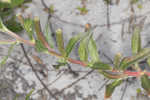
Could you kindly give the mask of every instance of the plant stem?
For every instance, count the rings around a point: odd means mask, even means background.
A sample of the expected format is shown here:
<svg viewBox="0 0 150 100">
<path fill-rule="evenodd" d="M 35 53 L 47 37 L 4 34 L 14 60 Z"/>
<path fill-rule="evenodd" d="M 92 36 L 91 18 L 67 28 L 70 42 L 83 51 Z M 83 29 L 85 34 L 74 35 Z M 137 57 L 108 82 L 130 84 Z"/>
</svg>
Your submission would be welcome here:
<svg viewBox="0 0 150 100">
<path fill-rule="evenodd" d="M 46 85 L 40 78 L 33 65 L 31 62 L 30 58 L 28 57 L 27 52 L 26 52 L 23 44 L 22 43 L 20 44 L 26 59 L 27 59 L 28 62 L 33 71 L 37 78 L 43 86 L 47 91 L 49 94 L 50 95 L 54 98 L 56 99 L 54 100 L 59 100 L 48 88 Z"/>
</svg>

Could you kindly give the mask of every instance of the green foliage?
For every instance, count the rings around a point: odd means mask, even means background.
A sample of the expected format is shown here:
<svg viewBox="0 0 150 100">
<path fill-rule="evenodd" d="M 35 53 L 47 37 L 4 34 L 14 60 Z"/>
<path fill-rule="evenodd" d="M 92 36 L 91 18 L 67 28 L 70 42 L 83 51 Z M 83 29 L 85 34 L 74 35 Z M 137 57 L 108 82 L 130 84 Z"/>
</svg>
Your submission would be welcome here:
<svg viewBox="0 0 150 100">
<path fill-rule="evenodd" d="M 136 63 L 149 56 L 150 52 L 150 48 L 146 48 L 142 49 L 139 53 L 135 55 L 130 57 L 126 57 L 122 60 L 120 64 L 120 68 L 123 70 L 127 69 L 129 66 Z"/>
<path fill-rule="evenodd" d="M 141 39 L 140 32 L 141 32 L 140 28 L 136 27 L 134 30 L 134 32 L 132 36 L 132 41 L 131 45 L 132 49 L 132 52 L 134 55 L 138 53 L 141 49 Z"/>
<path fill-rule="evenodd" d="M 49 22 L 47 22 L 44 32 L 45 34 L 46 40 L 49 44 L 51 48 L 54 48 L 54 45 L 52 37 L 52 31 L 51 33 Z"/>
<path fill-rule="evenodd" d="M 79 53 L 80 60 L 85 62 L 88 61 L 88 54 L 87 50 L 88 42 L 88 38 L 86 36 L 84 39 L 80 41 L 80 44 L 78 50 L 78 55 Z"/>
<path fill-rule="evenodd" d="M 1 17 L 0 19 L 0 31 L 5 32 L 8 30 L 3 23 Z"/>
<path fill-rule="evenodd" d="M 148 66 L 150 67 L 150 57 L 148 57 L 146 61 L 147 61 Z"/>
<path fill-rule="evenodd" d="M 16 42 L 10 46 L 8 52 L 7 56 L 3 57 L 2 61 L 0 63 L 0 67 L 1 67 L 5 64 L 6 64 L 7 59 L 8 59 L 11 54 L 11 52 L 12 52 L 14 47 L 16 44 Z"/>
<path fill-rule="evenodd" d="M 35 49 L 36 47 L 37 52 L 46 52 L 47 50 L 47 49 L 40 40 L 36 40 L 35 45 Z"/>
<path fill-rule="evenodd" d="M 5 3 L 4 1 L 0 1 L 0 8 L 13 8 L 19 6 L 24 3 L 24 0 L 5 0 Z"/>
<path fill-rule="evenodd" d="M 16 18 L 12 18 L 8 20 L 4 22 L 4 23 L 8 29 L 12 31 L 17 33 L 23 30 L 23 28 L 20 23 L 19 23 L 14 19 Z"/>
<path fill-rule="evenodd" d="M 15 98 L 12 100 L 19 100 L 17 99 L 19 96 L 19 94 L 16 94 Z"/>
<path fill-rule="evenodd" d="M 34 91 L 34 89 L 32 89 L 26 96 L 25 100 L 30 100 L 30 98 L 32 94 Z"/>
<path fill-rule="evenodd" d="M 66 53 L 64 47 L 64 42 L 62 32 L 61 28 L 60 30 L 59 28 L 56 32 L 56 38 L 58 49 L 63 56 L 65 57 Z"/>
<path fill-rule="evenodd" d="M 59 61 L 58 64 L 52 66 L 57 69 L 58 69 L 62 66 L 64 66 L 68 63 L 64 61 Z"/>
<path fill-rule="evenodd" d="M 95 69 L 104 70 L 112 70 L 112 66 L 108 65 L 110 64 L 105 64 L 101 62 L 96 62 L 96 64 L 95 62 L 91 68 Z"/>
<path fill-rule="evenodd" d="M 77 8 L 80 12 L 81 15 L 84 15 L 88 13 L 88 9 L 84 6 L 82 7 L 77 7 Z"/>
<path fill-rule="evenodd" d="M 121 79 L 117 79 L 111 83 L 107 85 L 106 86 L 105 94 L 105 98 L 109 98 L 113 95 L 112 94 L 117 86 L 119 86 L 122 82 L 122 80 Z"/>
<path fill-rule="evenodd" d="M 141 83 L 143 90 L 144 88 L 149 95 L 150 93 L 150 80 L 148 76 L 147 75 L 143 75 L 141 78 Z"/>
<path fill-rule="evenodd" d="M 91 36 L 89 40 L 88 48 L 88 52 L 90 56 L 92 63 L 99 62 L 100 60 L 98 52 L 95 41 L 93 39 L 91 34 Z"/>
<path fill-rule="evenodd" d="M 103 1 L 107 4 L 111 4 L 112 1 L 110 0 L 105 0 Z"/>
<path fill-rule="evenodd" d="M 51 5 L 49 8 L 50 13 L 53 14 L 55 12 L 54 7 L 54 5 Z"/>
<path fill-rule="evenodd" d="M 65 49 L 66 53 L 66 57 L 68 57 L 75 45 L 81 38 L 82 34 L 77 34 L 77 35 L 71 38 L 68 43 Z"/>
<path fill-rule="evenodd" d="M 25 3 L 27 3 L 23 0 L 4 0 L 0 1 L 0 16 L 2 19 L 4 23 L 7 27 L 8 29 L 14 32 L 18 33 L 22 31 L 23 29 L 21 25 L 16 21 L 16 18 L 14 14 L 15 12 L 14 13 L 15 8 L 22 7 L 20 6 L 24 4 Z"/>
<path fill-rule="evenodd" d="M 106 78 L 111 79 L 117 79 L 126 77 L 127 76 L 121 73 L 116 72 L 116 73 L 109 71 L 99 70 L 98 69 L 99 73 L 103 74 Z"/>
<path fill-rule="evenodd" d="M 114 67 L 115 69 L 119 69 L 120 61 L 121 63 L 121 57 L 122 57 L 120 53 L 117 53 L 114 58 Z"/>
<path fill-rule="evenodd" d="M 20 21 L 22 25 L 26 31 L 28 35 L 30 40 L 34 41 L 34 36 L 33 38 L 34 32 L 34 21 L 32 19 L 28 18 L 24 19 L 25 18 L 21 18 L 23 17 L 18 15 L 20 17 Z"/>
<path fill-rule="evenodd" d="M 138 3 L 139 0 L 130 0 L 130 3 L 134 4 Z"/>
<path fill-rule="evenodd" d="M 33 41 L 34 39 L 33 34 L 36 38 L 34 42 L 35 44 L 35 49 L 39 52 L 47 52 L 49 49 L 49 53 L 57 56 L 60 57 L 60 58 L 56 65 L 52 65 L 57 69 L 68 64 L 68 61 L 77 63 L 86 66 L 86 65 L 93 69 L 99 70 L 97 71 L 102 74 L 107 78 L 109 79 L 113 79 L 114 81 L 106 86 L 105 97 L 105 98 L 109 98 L 112 94 L 117 86 L 118 86 L 123 82 L 122 80 L 129 77 L 128 74 L 125 73 L 127 68 L 133 65 L 139 67 L 138 64 L 141 60 L 145 60 L 145 58 L 149 58 L 146 60 L 150 67 L 150 60 L 149 56 L 150 52 L 150 48 L 146 48 L 142 49 L 141 46 L 141 38 L 140 34 L 141 30 L 140 28 L 136 27 L 132 36 L 132 41 L 131 45 L 133 56 L 123 58 L 120 53 L 116 54 L 114 58 L 113 65 L 114 63 L 114 68 L 108 64 L 103 63 L 100 59 L 96 44 L 92 36 L 93 32 L 92 34 L 90 27 L 85 27 L 86 31 L 85 35 L 83 33 L 75 35 L 75 36 L 71 38 L 65 48 L 64 44 L 63 33 L 61 29 L 56 30 L 56 41 L 58 49 L 61 54 L 60 55 L 52 49 L 54 46 L 51 34 L 50 26 L 48 22 L 44 30 L 45 35 L 42 32 L 39 19 L 37 17 L 33 20 L 29 18 L 24 19 L 22 16 L 18 16 L 23 27 L 25 29 L 28 34 L 29 38 Z M 9 29 L 15 32 L 18 32 L 22 30 L 22 28 L 18 22 L 16 22 L 14 16 L 13 19 L 8 20 L 3 23 L 1 19 L 0 20 L 0 31 L 5 32 L 9 31 L 7 30 Z M 148 76 L 144 75 L 141 74 L 141 84 L 144 89 L 150 94 L 150 88 L 149 83 L 150 85 L 150 80 Z M 69 58 L 69 56 L 72 51 L 79 41 L 78 54 L 80 58 L 80 61 Z M 0 64 L 1 66 L 5 64 L 15 44 L 12 44 L 10 48 L 9 47 L 8 56 L 4 57 Z M 13 4 L 12 3 L 11 9 L 21 5 L 24 0 L 16 1 L 12 1 L 17 3 Z M 80 8 L 80 7 L 76 9 L 80 10 L 84 15 L 88 11 L 86 7 Z M 8 15 L 9 15 L 11 10 L 8 10 L 8 11 L 2 14 L 0 11 L 0 13 L 2 17 L 3 18 Z M 32 89 L 29 94 L 26 96 L 26 100 L 30 100 L 29 99 L 33 91 Z M 111 0 L 104 0 L 107 4 L 111 4 Z M 52 5 L 50 9 L 49 7 L 50 12 L 53 13 L 54 9 Z M 133 3 L 138 2 L 138 0 L 132 0 Z M 8 28 L 8 29 L 3 25 L 5 24 Z M 36 30 L 36 34 L 34 34 L 35 32 Z"/>
</svg>

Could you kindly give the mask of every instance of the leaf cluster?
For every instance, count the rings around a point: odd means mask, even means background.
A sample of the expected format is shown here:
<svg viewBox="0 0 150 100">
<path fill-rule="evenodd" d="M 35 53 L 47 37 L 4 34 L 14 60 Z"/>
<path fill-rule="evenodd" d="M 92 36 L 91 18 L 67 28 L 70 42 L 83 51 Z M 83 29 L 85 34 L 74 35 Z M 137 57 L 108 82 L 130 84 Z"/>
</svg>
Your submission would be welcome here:
<svg viewBox="0 0 150 100">
<path fill-rule="evenodd" d="M 38 17 L 33 18 L 35 19 L 24 18 L 20 15 L 18 15 L 18 17 L 22 26 L 26 31 L 29 38 L 35 45 L 34 45 L 37 52 L 43 52 L 54 55 L 59 57 L 58 65 L 53 65 L 57 68 L 69 64 L 69 62 L 81 64 L 81 63 L 88 67 L 89 67 L 93 69 L 98 70 L 99 73 L 104 75 L 104 77 L 109 78 L 107 79 L 112 80 L 112 82 L 106 85 L 105 98 L 110 98 L 116 87 L 118 87 L 122 82 L 131 76 L 129 74 L 125 74 L 126 71 L 131 71 L 140 72 L 139 77 L 137 77 L 141 79 L 141 85 L 145 91 L 149 94 L 150 92 L 150 85 L 149 87 L 150 81 L 149 76 L 147 76 L 146 71 L 143 71 L 139 65 L 140 61 L 146 60 L 149 65 L 150 63 L 150 57 L 149 59 L 150 52 L 150 48 L 142 48 L 141 43 L 141 34 L 142 28 L 137 25 L 135 26 L 134 31 L 132 37 L 131 47 L 132 49 L 132 56 L 123 57 L 120 53 L 117 53 L 114 58 L 113 65 L 114 66 L 105 63 L 101 60 L 98 52 L 98 48 L 95 41 L 93 37 L 93 31 L 91 27 L 86 27 L 86 31 L 81 33 L 79 33 L 72 37 L 66 45 L 65 47 L 64 42 L 63 32 L 60 28 L 55 32 L 56 37 L 56 41 L 53 41 L 51 30 L 48 23 L 47 24 L 44 30 L 41 29 L 40 22 Z M 78 50 L 78 55 L 80 59 L 80 61 L 71 59 L 71 53 L 75 46 L 77 46 Z M 10 32 L 10 31 L 3 23 L 1 19 L 0 22 L 0 31 L 5 32 Z M 59 51 L 59 54 L 54 51 L 53 48 L 54 42 L 56 42 L 58 51 Z M 9 55 L 10 55 L 10 51 L 12 50 L 12 46 L 7 57 L 7 58 L 3 58 L 5 63 Z M 134 70 L 129 70 L 127 69 L 131 68 Z M 88 23 L 86 26 L 90 26 Z M 4 64 L 3 62 L 2 60 L 2 64 Z M 42 33 L 44 32 L 45 34 Z"/>
<path fill-rule="evenodd" d="M 3 22 L 6 26 L 7 28 L 14 32 L 18 33 L 23 30 L 23 28 L 20 23 L 16 20 L 15 11 L 16 8 L 20 8 L 22 7 L 27 8 L 27 6 L 24 6 L 24 4 L 32 1 L 33 0 L 28 0 L 28 2 L 25 0 L 4 0 L 0 1 L 0 17 L 2 18 Z"/>
</svg>

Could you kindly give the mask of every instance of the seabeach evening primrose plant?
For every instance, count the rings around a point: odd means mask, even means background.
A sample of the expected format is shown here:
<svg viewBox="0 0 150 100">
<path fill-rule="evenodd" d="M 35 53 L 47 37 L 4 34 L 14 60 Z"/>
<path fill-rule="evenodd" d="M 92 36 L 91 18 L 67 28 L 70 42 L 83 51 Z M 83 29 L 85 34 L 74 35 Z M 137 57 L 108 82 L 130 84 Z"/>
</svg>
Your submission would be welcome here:
<svg viewBox="0 0 150 100">
<path fill-rule="evenodd" d="M 142 70 L 139 64 L 142 61 L 146 61 L 149 66 L 150 66 L 150 48 L 142 48 L 141 43 L 141 35 L 140 35 L 143 26 L 139 24 L 140 25 L 135 25 L 134 30 L 132 36 L 131 49 L 132 47 L 132 56 L 124 57 L 119 53 L 116 54 L 113 62 L 113 66 L 103 63 L 99 56 L 98 49 L 96 45 L 95 41 L 92 36 L 94 34 L 92 30 L 92 26 L 90 24 L 86 24 L 85 27 L 86 32 L 79 33 L 72 37 L 69 41 L 65 47 L 64 44 L 63 32 L 61 29 L 57 29 L 56 34 L 56 40 L 57 48 L 59 52 L 56 52 L 54 49 L 52 38 L 47 36 L 42 32 L 39 18 L 37 16 L 33 19 L 28 18 L 24 18 L 20 15 L 17 15 L 18 18 L 22 26 L 26 32 L 30 40 L 26 40 L 15 33 L 11 31 L 4 25 L 2 20 L 0 18 L 0 31 L 14 38 L 16 40 L 8 40 L 0 41 L 1 44 L 11 44 L 11 47 L 9 48 L 8 55 L 1 61 L 0 66 L 3 66 L 6 62 L 14 46 L 21 43 L 24 44 L 34 47 L 36 50 L 36 52 L 41 52 L 46 53 L 49 55 L 58 57 L 60 59 L 58 62 L 57 68 L 66 65 L 70 63 L 78 64 L 84 67 L 89 67 L 96 70 L 105 77 L 112 81 L 112 82 L 106 85 L 105 94 L 105 99 L 110 98 L 116 87 L 117 87 L 124 82 L 123 81 L 130 77 L 135 77 L 140 79 L 142 88 L 146 91 L 149 96 L 150 92 L 150 77 L 149 79 L 150 73 L 146 70 Z M 78 50 L 78 55 L 80 59 L 81 60 L 78 60 L 71 58 L 70 54 L 76 45 L 78 43 L 79 43 Z M 47 35 L 52 34 L 47 31 L 45 31 Z M 49 92 L 53 97 L 53 95 L 49 90 Z M 56 97 L 54 98 L 58 100 Z M 141 24 L 143 21 L 142 19 Z M 48 26 L 47 29 L 48 30 Z"/>
</svg>

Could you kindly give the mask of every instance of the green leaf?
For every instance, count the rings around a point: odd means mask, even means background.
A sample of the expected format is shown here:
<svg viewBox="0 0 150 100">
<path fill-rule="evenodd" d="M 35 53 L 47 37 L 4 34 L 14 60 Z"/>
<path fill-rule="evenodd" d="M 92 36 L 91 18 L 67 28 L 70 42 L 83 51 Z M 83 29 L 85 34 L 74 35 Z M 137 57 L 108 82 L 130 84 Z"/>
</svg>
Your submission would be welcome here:
<svg viewBox="0 0 150 100">
<path fill-rule="evenodd" d="M 47 22 L 44 32 L 45 33 L 45 37 L 51 48 L 54 48 L 54 45 L 52 37 L 52 31 L 51 33 L 49 22 Z"/>
<path fill-rule="evenodd" d="M 7 3 L 11 3 L 12 0 L 1 0 L 0 2 Z"/>
<path fill-rule="evenodd" d="M 36 40 L 35 45 L 35 49 L 36 47 L 37 52 L 41 52 L 48 51 L 48 50 L 43 44 L 40 40 Z"/>
<path fill-rule="evenodd" d="M 136 63 L 149 56 L 150 52 L 150 48 L 146 48 L 142 49 L 139 53 L 134 56 L 129 57 L 125 57 L 121 62 L 120 64 L 120 68 L 123 70 L 127 68 L 131 65 Z"/>
<path fill-rule="evenodd" d="M 25 100 L 30 100 L 30 98 L 34 90 L 33 88 L 27 95 L 26 94 Z"/>
<path fill-rule="evenodd" d="M 136 4 L 139 0 L 131 0 L 130 3 L 132 4 Z"/>
<path fill-rule="evenodd" d="M 52 66 L 55 68 L 58 69 L 62 66 L 64 66 L 68 63 L 64 61 L 65 62 L 58 62 L 58 64 Z"/>
<path fill-rule="evenodd" d="M 143 5 L 142 4 L 138 4 L 137 7 L 137 8 L 142 9 L 143 7 Z"/>
<path fill-rule="evenodd" d="M 84 62 L 88 61 L 88 54 L 87 50 L 88 42 L 86 36 L 81 42 L 80 40 L 80 44 L 78 49 L 78 53 L 81 61 L 86 61 Z"/>
<path fill-rule="evenodd" d="M 134 55 L 138 53 L 141 49 L 141 39 L 140 32 L 141 32 L 140 28 L 136 27 L 134 30 L 134 32 L 132 36 L 132 43 L 131 48 L 132 46 L 132 52 Z"/>
<path fill-rule="evenodd" d="M 13 13 L 13 9 L 8 9 L 10 8 L 6 9 L 0 9 L 0 17 L 3 19 L 7 18 L 9 16 Z"/>
<path fill-rule="evenodd" d="M 11 4 L 10 4 L 12 8 L 19 6 L 24 3 L 24 0 L 11 0 Z"/>
<path fill-rule="evenodd" d="M 29 18 L 25 19 L 23 19 L 23 26 L 27 33 L 31 41 L 32 40 L 33 41 L 34 40 L 33 36 L 34 32 L 33 28 L 34 24 L 33 20 Z"/>
<path fill-rule="evenodd" d="M 105 99 L 109 98 L 113 95 L 112 94 L 117 86 L 119 86 L 122 82 L 122 80 L 120 79 L 118 79 L 116 80 L 111 83 L 107 85 L 106 86 L 105 95 Z"/>
<path fill-rule="evenodd" d="M 2 0 L 4 1 L 0 1 L 0 8 L 14 8 L 18 6 L 19 6 L 24 3 L 24 0 Z"/>
<path fill-rule="evenodd" d="M 77 35 L 71 38 L 68 43 L 65 50 L 66 52 L 66 57 L 68 57 L 75 45 L 81 38 L 81 34 L 77 34 Z"/>
<path fill-rule="evenodd" d="M 111 4 L 111 0 L 105 0 L 103 1 L 107 4 Z"/>
<path fill-rule="evenodd" d="M 3 8 L 10 8 L 11 7 L 10 4 L 11 4 L 10 0 L 9 1 L 7 0 L 6 2 L 2 1 L 0 1 L 0 9 Z"/>
<path fill-rule="evenodd" d="M 93 63 L 98 62 L 100 61 L 99 56 L 97 49 L 96 44 L 92 37 L 92 35 L 89 40 L 88 49 L 89 54 L 90 54 L 91 59 Z"/>
<path fill-rule="evenodd" d="M 15 98 L 12 100 L 19 100 L 17 99 L 19 96 L 19 94 L 16 94 Z"/>
<path fill-rule="evenodd" d="M 107 70 L 112 70 L 112 66 L 108 65 L 110 64 L 105 64 L 101 62 L 97 62 L 93 64 L 92 68 L 94 69 Z"/>
<path fill-rule="evenodd" d="M 7 56 L 3 57 L 2 61 L 0 63 L 0 67 L 2 67 L 5 63 L 6 65 L 6 62 L 8 58 L 11 54 L 11 53 L 13 50 L 13 49 L 17 42 L 16 42 L 12 44 L 11 45 L 9 48 Z"/>
<path fill-rule="evenodd" d="M 119 67 L 121 60 L 122 55 L 119 53 L 118 52 L 115 56 L 114 61 L 114 67 L 115 69 L 119 69 Z"/>
<path fill-rule="evenodd" d="M 62 32 L 61 28 L 60 30 L 59 28 L 56 32 L 56 39 L 58 48 L 61 54 L 65 57 L 66 53 L 64 47 L 64 42 Z"/>
<path fill-rule="evenodd" d="M 55 10 L 54 9 L 54 5 L 50 5 L 49 10 L 51 14 L 54 14 Z"/>
<path fill-rule="evenodd" d="M 147 75 L 143 75 L 141 78 L 141 83 L 143 90 L 144 88 L 149 95 L 150 93 L 150 80 L 148 76 Z"/>
<path fill-rule="evenodd" d="M 8 29 L 12 31 L 17 33 L 23 30 L 23 28 L 20 23 L 19 23 L 14 19 L 16 18 L 12 18 L 8 20 L 4 22 L 4 23 Z"/>
<path fill-rule="evenodd" d="M 99 72 L 99 73 L 103 74 L 106 78 L 111 79 L 117 79 L 126 77 L 126 75 L 118 72 L 106 71 L 102 70 L 98 70 Z"/>
<path fill-rule="evenodd" d="M 147 63 L 150 68 L 150 56 L 147 60 Z"/>
<path fill-rule="evenodd" d="M 81 12 L 79 13 L 84 15 L 88 13 L 88 9 L 85 7 L 77 7 L 77 9 Z"/>
<path fill-rule="evenodd" d="M 8 30 L 3 23 L 1 17 L 0 19 L 0 30 L 1 32 L 5 32 L 8 31 Z"/>
<path fill-rule="evenodd" d="M 47 41 L 46 40 L 45 36 L 43 35 L 41 27 L 39 18 L 37 17 L 34 18 L 34 23 L 36 34 L 38 41 L 39 39 L 43 47 L 48 49 L 49 50 L 52 50 L 49 45 Z M 46 51 L 47 51 L 47 50 L 46 50 Z"/>
</svg>

